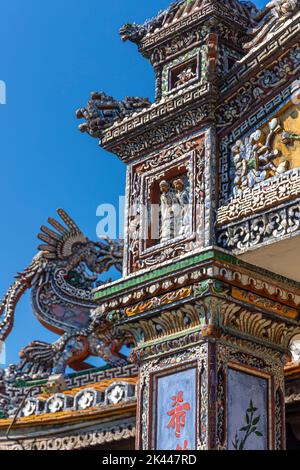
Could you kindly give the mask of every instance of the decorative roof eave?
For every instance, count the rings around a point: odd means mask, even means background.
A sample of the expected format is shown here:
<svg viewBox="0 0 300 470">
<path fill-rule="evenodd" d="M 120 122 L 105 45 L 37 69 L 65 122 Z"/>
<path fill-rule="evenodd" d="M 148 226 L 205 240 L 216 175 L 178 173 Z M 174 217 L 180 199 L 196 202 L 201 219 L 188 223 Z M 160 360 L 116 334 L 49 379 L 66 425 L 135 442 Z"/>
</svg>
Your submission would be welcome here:
<svg viewBox="0 0 300 470">
<path fill-rule="evenodd" d="M 109 421 L 100 426 L 97 422 L 93 423 L 87 423 L 83 422 L 81 426 L 64 426 L 56 427 L 53 433 L 53 427 L 49 429 L 49 433 L 41 433 L 41 429 L 37 429 L 36 433 L 32 432 L 31 428 L 25 438 L 22 434 L 18 440 L 14 435 L 15 440 L 7 440 L 6 437 L 0 437 L 0 450 L 54 450 L 67 451 L 84 449 L 93 447 L 127 440 L 135 437 L 136 433 L 136 429 L 135 424 L 136 420 L 136 416 L 134 415 L 131 417 L 115 421 L 111 423 Z"/>
<path fill-rule="evenodd" d="M 239 2 L 235 0 L 179 0 L 176 2 L 172 3 L 168 9 L 159 13 L 156 17 L 151 20 L 147 21 L 142 25 L 128 24 L 121 28 L 120 33 L 123 40 L 130 40 L 138 44 L 139 48 L 142 53 L 148 49 L 152 48 L 161 41 L 171 36 L 190 25 L 195 24 L 202 20 L 216 13 L 229 20 L 233 24 L 238 27 L 248 28 L 255 25 L 253 14 L 258 12 L 254 4 L 250 6 L 243 5 Z"/>
<path fill-rule="evenodd" d="M 225 21 L 238 30 L 244 30 L 254 23 L 247 18 L 233 12 L 219 2 L 219 1 L 212 0 L 207 4 L 194 9 L 187 15 L 182 15 L 182 17 L 162 27 L 159 31 L 154 31 L 153 33 L 149 33 L 140 41 L 139 48 L 140 52 L 147 57 L 152 49 L 156 47 L 176 34 L 178 34 L 193 26 L 202 24 L 214 18 Z"/>
<path fill-rule="evenodd" d="M 49 427 L 57 424 L 61 427 L 71 425 L 74 427 L 82 427 L 81 424 L 86 422 L 91 426 L 90 422 L 98 424 L 106 423 L 108 421 L 113 422 L 134 417 L 136 409 L 136 389 L 138 382 L 138 375 L 130 377 L 123 377 L 105 379 L 95 383 L 89 383 L 79 387 L 69 388 L 59 391 L 49 391 L 38 394 L 38 391 L 33 392 L 33 387 L 30 388 L 31 396 L 28 396 L 22 406 L 22 410 L 19 410 L 18 417 L 10 431 L 13 436 L 18 428 L 34 428 L 32 433 L 40 434 L 39 427 L 44 425 L 43 433 L 47 433 L 51 431 Z M 6 429 L 11 425 L 15 410 L 10 409 L 10 413 L 4 412 L 0 420 L 0 450 L 1 444 L 2 431 Z M 12 398 L 8 392 L 8 396 L 0 397 L 4 400 Z"/>
<path fill-rule="evenodd" d="M 82 379 L 85 385 L 87 382 L 92 389 L 95 383 L 104 388 L 114 382 L 120 380 L 120 367 L 112 368 L 106 365 L 106 366 L 72 373 L 65 376 L 65 381 L 69 391 L 76 390 L 81 390 L 87 387 L 84 385 L 81 388 L 78 384 L 78 380 Z M 34 386 L 37 394 L 42 392 L 42 390 L 46 388 L 48 380 L 47 379 L 35 380 L 21 381 L 21 383 L 15 382 L 13 386 L 17 391 L 21 387 L 26 392 L 29 388 Z M 130 383 L 132 379 L 136 379 L 138 372 L 138 367 L 133 364 L 127 364 L 121 369 L 124 374 L 122 381 Z"/>
<path fill-rule="evenodd" d="M 141 135 L 147 135 L 147 132 L 157 129 L 161 129 L 162 126 L 172 122 L 175 116 L 179 119 L 186 112 L 197 109 L 203 109 L 203 116 L 199 118 L 196 126 L 193 122 L 190 129 L 185 129 L 186 132 L 193 131 L 197 128 L 206 124 L 208 120 L 213 119 L 213 110 L 215 106 L 217 91 L 214 85 L 207 83 L 201 85 L 194 86 L 163 99 L 158 102 L 153 104 L 147 109 L 126 118 L 121 121 L 117 121 L 111 126 L 103 131 L 103 136 L 99 143 L 104 149 L 109 151 L 118 155 L 120 159 L 127 162 L 132 160 L 150 150 L 145 139 L 145 148 L 140 151 L 134 152 L 130 152 L 126 150 L 126 146 L 132 147 L 132 139 Z M 151 143 L 151 151 L 161 144 L 155 145 Z M 204 107 L 208 107 L 207 112 L 204 112 Z M 179 134 L 183 130 L 178 130 Z M 175 138 L 175 135 L 169 138 Z"/>
<path fill-rule="evenodd" d="M 287 18 L 281 25 L 278 29 L 274 29 L 272 32 L 268 33 L 262 41 L 258 42 L 256 46 L 249 49 L 246 55 L 242 58 L 240 62 L 243 63 L 249 62 L 254 56 L 259 55 L 261 50 L 268 44 L 269 46 L 279 40 L 281 46 L 287 42 L 290 38 L 290 37 L 298 33 L 300 29 L 299 18 L 300 20 L 300 10 L 296 10 L 294 15 Z M 272 48 L 274 52 L 274 48 L 270 47 Z"/>
<path fill-rule="evenodd" d="M 293 83 L 297 81 L 299 71 L 300 51 L 300 40 L 299 36 L 300 24 L 294 23 L 295 28 L 291 35 L 287 34 L 282 40 L 280 36 L 273 42 L 268 43 L 268 48 L 264 48 L 260 51 L 260 55 L 253 57 L 253 60 L 236 67 L 226 82 L 226 87 L 220 92 L 219 102 L 216 112 L 216 121 L 220 136 L 227 136 L 230 131 L 243 125 L 243 132 L 250 128 L 250 120 L 246 120 L 246 116 L 253 115 L 259 111 L 261 116 L 266 105 L 270 110 L 270 100 L 273 100 L 273 108 L 275 103 L 274 92 L 278 93 L 290 93 L 293 87 Z M 268 79 L 272 76 L 272 81 Z M 246 100 L 242 100 L 246 95 Z"/>
<path fill-rule="evenodd" d="M 95 446 L 107 446 L 117 442 L 126 441 L 135 437 L 136 433 L 135 418 L 131 418 L 123 422 L 116 422 L 111 425 L 107 425 L 101 429 L 96 425 L 92 428 L 85 428 L 81 430 L 67 429 L 65 435 L 61 432 L 51 435 L 32 437 L 16 441 L 9 441 L 5 438 L 0 438 L 0 450 L 50 450 L 69 451 L 73 450 L 90 449 Z"/>
<path fill-rule="evenodd" d="M 100 302 L 106 311 L 128 306 L 158 294 L 159 290 L 161 294 L 168 291 L 180 288 L 210 278 L 215 278 L 222 282 L 235 283 L 233 273 L 239 273 L 244 282 L 240 285 L 238 280 L 236 286 L 249 289 L 256 293 L 271 297 L 276 294 L 277 301 L 297 309 L 300 307 L 300 284 L 294 281 L 256 267 L 254 272 L 252 265 L 248 264 L 220 249 L 210 248 L 197 254 L 187 255 L 176 261 L 168 262 L 164 266 L 149 270 L 145 270 L 121 279 L 110 284 L 99 288 L 94 291 L 95 301 Z M 165 281 L 171 281 L 170 285 L 163 286 Z M 255 278 L 257 283 L 252 283 Z M 178 280 L 178 271 L 180 275 Z"/>
<path fill-rule="evenodd" d="M 221 86 L 221 92 L 220 101 L 222 102 L 228 96 L 234 93 L 240 86 L 241 80 L 247 80 L 247 77 L 253 74 L 256 69 L 263 69 L 268 62 L 273 60 L 278 56 L 282 55 L 283 51 L 287 49 L 292 41 L 296 39 L 300 32 L 300 10 L 292 17 L 287 19 L 287 20 L 280 28 L 254 48 L 249 50 L 248 52 L 234 67 L 223 82 Z"/>
</svg>

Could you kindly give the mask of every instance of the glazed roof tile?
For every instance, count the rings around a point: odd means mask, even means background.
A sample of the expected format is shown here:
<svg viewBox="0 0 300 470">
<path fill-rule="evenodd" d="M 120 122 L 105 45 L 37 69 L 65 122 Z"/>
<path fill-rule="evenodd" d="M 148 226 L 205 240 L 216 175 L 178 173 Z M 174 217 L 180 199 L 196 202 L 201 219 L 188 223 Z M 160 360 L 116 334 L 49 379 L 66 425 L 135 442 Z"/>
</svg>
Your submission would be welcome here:
<svg viewBox="0 0 300 470">
<path fill-rule="evenodd" d="M 63 423 L 69 420 L 86 420 L 95 418 L 110 417 L 118 416 L 128 412 L 135 412 L 136 403 L 136 399 L 132 398 L 131 400 L 122 402 L 115 404 L 107 404 L 103 403 L 84 409 L 76 409 L 72 408 L 52 413 L 48 412 L 24 417 L 19 417 L 16 423 L 16 427 L 22 427 L 32 425 L 36 425 L 49 424 L 57 422 Z M 58 393 L 59 395 L 74 396 L 81 391 L 91 389 L 103 392 L 112 384 L 116 384 L 121 382 L 136 385 L 138 381 L 138 376 L 130 377 L 107 379 L 97 383 L 88 384 L 81 387 L 69 389 Z M 11 422 L 11 418 L 7 418 L 3 419 L 0 419 L 0 430 L 8 427 Z M 40 400 L 45 401 L 56 394 L 45 393 L 36 397 Z"/>
<path fill-rule="evenodd" d="M 70 396 L 74 396 L 79 392 L 83 390 L 89 389 L 91 388 L 100 391 L 104 391 L 111 385 L 115 383 L 124 382 L 129 384 L 136 385 L 138 380 L 138 376 L 133 376 L 135 377 L 114 378 L 110 379 L 106 379 L 102 381 L 97 383 L 93 383 L 79 387 L 74 388 L 65 390 L 59 393 Z M 41 399 L 46 399 L 53 395 L 53 393 L 44 393 L 40 395 L 37 397 Z"/>
<path fill-rule="evenodd" d="M 115 405 L 115 404 L 91 407 L 87 409 L 75 410 L 71 409 L 54 413 L 46 413 L 38 415 L 34 415 L 27 417 L 19 417 L 13 428 L 32 426 L 51 425 L 59 422 L 60 424 L 69 421 L 83 422 L 83 420 L 106 418 L 112 418 L 121 416 L 129 412 L 136 413 L 136 400 L 129 402 L 125 402 Z M 11 419 L 0 419 L 0 430 L 6 429 L 11 423 Z"/>
</svg>

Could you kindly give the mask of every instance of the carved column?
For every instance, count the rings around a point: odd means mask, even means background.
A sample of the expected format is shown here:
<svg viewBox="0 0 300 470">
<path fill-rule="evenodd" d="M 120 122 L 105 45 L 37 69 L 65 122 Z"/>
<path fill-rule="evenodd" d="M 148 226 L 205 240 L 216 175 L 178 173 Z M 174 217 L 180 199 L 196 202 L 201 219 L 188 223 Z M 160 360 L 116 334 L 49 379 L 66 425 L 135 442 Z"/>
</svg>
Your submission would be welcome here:
<svg viewBox="0 0 300 470">
<path fill-rule="evenodd" d="M 289 341 L 299 330 L 297 295 L 292 282 L 263 271 L 257 272 L 257 268 L 242 263 L 222 253 L 215 251 L 210 253 L 211 259 L 196 264 L 187 271 L 169 275 L 169 284 L 174 286 L 179 279 L 185 286 L 156 297 L 127 307 L 116 318 L 116 328 L 123 333 L 133 335 L 135 347 L 130 358 L 140 366 L 137 426 L 137 448 L 148 450 L 262 449 L 285 449 L 284 385 L 284 367 L 287 357 Z"/>
</svg>

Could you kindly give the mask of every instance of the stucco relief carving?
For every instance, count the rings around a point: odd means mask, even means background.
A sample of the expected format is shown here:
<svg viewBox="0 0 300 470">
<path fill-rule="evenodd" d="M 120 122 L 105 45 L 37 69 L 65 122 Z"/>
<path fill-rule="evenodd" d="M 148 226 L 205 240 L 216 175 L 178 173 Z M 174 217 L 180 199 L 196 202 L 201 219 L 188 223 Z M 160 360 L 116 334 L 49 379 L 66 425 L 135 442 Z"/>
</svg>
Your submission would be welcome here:
<svg viewBox="0 0 300 470">
<path fill-rule="evenodd" d="M 265 210 L 265 211 L 276 204 L 284 203 L 300 195 L 300 168 L 298 168 L 284 173 L 278 177 L 268 179 L 260 185 L 247 189 L 239 196 L 233 199 L 227 205 L 219 207 L 217 215 L 217 222 L 218 226 L 223 226 L 238 219 L 241 219 L 245 217 L 261 210 Z"/>
<path fill-rule="evenodd" d="M 124 388 L 123 389 L 120 385 L 116 385 L 109 393 L 108 396 L 108 401 L 113 404 L 117 404 L 122 401 L 122 399 L 125 393 Z"/>
<path fill-rule="evenodd" d="M 161 76 L 162 84 L 161 95 L 166 96 L 170 93 L 182 88 L 183 86 L 203 80 L 205 70 L 204 49 L 203 47 L 194 49 L 183 55 L 175 59 L 170 64 L 169 62 L 163 67 Z"/>
<path fill-rule="evenodd" d="M 278 346 L 287 349 L 291 338 L 300 331 L 297 325 L 297 318 L 289 316 L 290 310 L 282 308 L 275 311 L 276 303 L 257 296 L 254 302 L 246 296 L 239 295 L 239 300 L 243 300 L 243 304 L 235 302 L 233 296 L 225 285 L 224 292 L 220 289 L 217 296 L 226 295 L 226 300 L 213 296 L 206 297 L 202 300 L 198 300 L 184 305 L 179 308 L 163 312 L 145 320 L 144 318 L 137 318 L 134 322 L 121 324 L 118 328 L 120 332 L 129 333 L 133 336 L 135 344 L 131 359 L 137 360 L 142 357 L 154 354 L 153 346 L 161 345 L 168 343 L 171 349 L 179 345 L 179 341 L 175 341 L 172 346 L 167 336 L 173 335 L 174 339 L 179 340 L 184 332 L 187 337 L 192 332 L 195 336 L 199 332 L 201 338 L 220 338 L 228 334 L 238 337 L 246 337 L 255 342 L 262 343 L 270 347 Z M 270 311 L 279 314 L 276 319 L 265 313 Z M 259 311 L 253 311 L 253 305 L 261 309 Z M 162 345 L 161 352 L 166 352 L 166 348 Z"/>
<path fill-rule="evenodd" d="M 170 240 L 175 237 L 174 228 L 174 222 L 175 224 L 173 207 L 175 204 L 175 194 L 171 191 L 170 184 L 164 180 L 160 182 L 160 215 L 161 213 L 160 219 L 161 223 L 160 232 L 160 242 L 164 243 Z"/>
<path fill-rule="evenodd" d="M 135 419 L 130 419 L 124 420 L 115 424 L 111 424 L 103 425 L 101 429 L 91 429 L 75 433 L 71 430 L 66 434 L 61 436 L 56 434 L 54 437 L 48 436 L 37 439 L 27 439 L 22 444 L 14 441 L 10 442 L 4 441 L 0 441 L 1 450 L 54 450 L 67 451 L 92 447 L 98 445 L 107 444 L 118 441 L 126 440 L 134 437 L 136 432 Z"/>
<path fill-rule="evenodd" d="M 300 128 L 299 105 L 290 102 L 282 108 L 266 122 L 257 127 L 249 134 L 230 146 L 231 159 L 228 172 L 230 183 L 228 184 L 230 188 L 227 201 L 218 208 L 217 223 L 220 226 L 259 211 L 296 197 L 300 194 L 300 160 L 299 156 L 300 144 Z"/>
<path fill-rule="evenodd" d="M 264 243 L 273 241 L 281 237 L 281 239 L 287 235 L 294 234 L 300 230 L 300 203 L 290 204 L 283 208 L 269 212 L 237 224 L 218 231 L 217 238 L 218 245 L 236 252 L 243 252 L 252 247 Z"/>
<path fill-rule="evenodd" d="M 297 73 L 300 67 L 300 51 L 298 43 L 293 47 L 283 56 L 267 68 L 264 69 L 248 81 L 232 96 L 224 101 L 218 109 L 217 114 L 218 127 L 222 128 L 233 123 L 238 119 L 245 115 L 252 107 L 257 106 L 278 87 L 287 82 Z"/>
<path fill-rule="evenodd" d="M 193 130 L 201 124 L 204 125 L 209 120 L 214 118 L 215 107 L 210 103 L 205 103 L 182 112 L 182 114 L 172 117 L 171 120 L 164 123 L 160 123 L 155 127 L 130 138 L 114 147 L 113 151 L 126 161 L 144 154 L 148 151 L 165 144 L 165 142 L 183 134 L 189 130 Z M 156 115 L 160 116 L 174 106 L 174 110 L 181 106 L 186 104 L 187 99 L 182 93 L 179 97 L 171 98 L 158 105 L 161 109 L 159 110 L 154 109 L 149 115 L 139 114 L 131 127 L 139 127 L 138 120 L 143 124 L 143 120 L 147 119 L 147 122 L 154 120 Z M 200 87 L 190 88 L 185 93 L 191 97 L 191 102 L 198 97 L 202 96 L 209 90 L 209 85 L 204 84 Z M 106 148 L 106 141 L 109 145 L 114 138 L 114 134 L 118 133 L 117 128 L 110 128 L 102 141 L 103 147 Z M 123 126 L 124 132 L 128 122 L 124 122 Z"/>
<path fill-rule="evenodd" d="M 243 140 L 237 141 L 232 150 L 233 151 L 234 175 L 233 192 L 234 196 L 240 195 L 243 190 L 247 188 L 251 188 L 256 184 L 266 180 L 270 177 L 275 175 L 279 175 L 285 172 L 288 168 L 288 162 L 284 159 L 276 164 L 275 160 L 281 156 L 279 150 L 273 148 L 273 142 L 274 136 L 282 130 L 279 120 L 275 118 L 269 122 L 267 135 L 263 135 L 262 130 L 257 130 Z"/>
</svg>

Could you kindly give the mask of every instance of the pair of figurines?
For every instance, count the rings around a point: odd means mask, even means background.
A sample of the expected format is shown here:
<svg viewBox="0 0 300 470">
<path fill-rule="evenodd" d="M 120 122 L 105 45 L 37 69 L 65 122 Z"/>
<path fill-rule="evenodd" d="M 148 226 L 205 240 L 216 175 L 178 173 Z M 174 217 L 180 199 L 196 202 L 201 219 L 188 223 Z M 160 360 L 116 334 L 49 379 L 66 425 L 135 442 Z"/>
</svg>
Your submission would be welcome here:
<svg viewBox="0 0 300 470">
<path fill-rule="evenodd" d="M 160 199 L 160 242 L 164 243 L 174 238 L 187 235 L 191 229 L 191 216 L 190 197 L 188 189 L 185 186 L 182 178 L 178 178 L 172 182 L 172 187 L 169 182 L 165 180 L 161 181 L 159 186 L 161 194 Z"/>
</svg>

